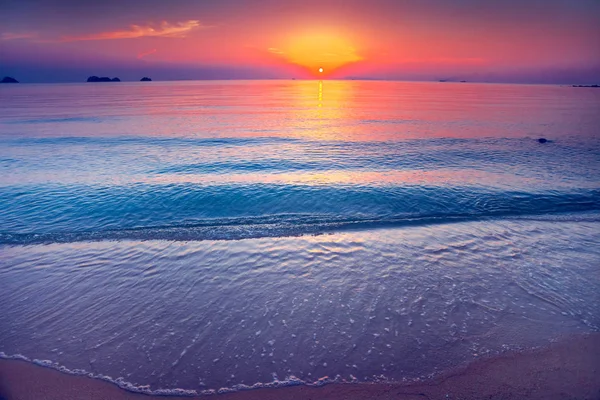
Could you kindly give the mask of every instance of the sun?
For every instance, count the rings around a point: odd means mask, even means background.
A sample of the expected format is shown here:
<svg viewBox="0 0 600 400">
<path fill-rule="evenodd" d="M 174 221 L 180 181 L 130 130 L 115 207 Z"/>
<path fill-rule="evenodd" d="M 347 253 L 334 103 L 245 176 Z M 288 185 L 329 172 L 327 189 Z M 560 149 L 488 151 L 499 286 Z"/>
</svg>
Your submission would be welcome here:
<svg viewBox="0 0 600 400">
<path fill-rule="evenodd" d="M 319 77 L 331 76 L 341 67 L 348 64 L 355 63 L 364 59 L 357 52 L 356 48 L 352 45 L 350 41 L 335 33 L 329 33 L 305 33 L 291 34 L 290 36 L 283 38 L 278 47 L 269 48 L 268 51 L 278 57 L 282 58 L 289 63 L 303 67 L 308 73 L 314 77 L 321 76 Z"/>
</svg>

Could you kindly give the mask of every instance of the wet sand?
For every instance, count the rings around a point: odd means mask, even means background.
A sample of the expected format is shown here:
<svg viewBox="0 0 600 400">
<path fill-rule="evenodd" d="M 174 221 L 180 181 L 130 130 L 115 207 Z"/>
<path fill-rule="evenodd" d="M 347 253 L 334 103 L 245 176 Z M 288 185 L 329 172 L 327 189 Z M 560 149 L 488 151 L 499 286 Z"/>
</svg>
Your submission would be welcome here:
<svg viewBox="0 0 600 400">
<path fill-rule="evenodd" d="M 271 389 L 261 389 L 204 397 L 225 400 L 265 400 L 288 399 L 308 400 L 375 399 L 503 399 L 600 399 L 600 332 L 588 335 L 564 338 L 541 349 L 510 354 L 479 360 L 427 382 L 407 384 L 333 384 L 322 387 L 299 386 Z M 107 382 L 80 376 L 68 375 L 55 370 L 16 360 L 0 360 L 0 400 L 96 400 L 165 399 L 165 397 L 131 393 Z"/>
</svg>

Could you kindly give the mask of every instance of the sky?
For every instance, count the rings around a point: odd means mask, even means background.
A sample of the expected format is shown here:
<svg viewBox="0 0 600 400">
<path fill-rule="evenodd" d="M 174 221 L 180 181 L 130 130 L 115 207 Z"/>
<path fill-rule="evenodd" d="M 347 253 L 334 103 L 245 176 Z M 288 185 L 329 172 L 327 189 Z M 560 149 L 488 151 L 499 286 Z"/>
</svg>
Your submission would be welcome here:
<svg viewBox="0 0 600 400">
<path fill-rule="evenodd" d="M 23 82 L 81 82 L 91 75 L 117 77 L 123 80 L 138 80 L 145 75 L 158 80 L 185 79 L 344 79 L 453 80 L 540 83 L 598 83 L 600 79 L 600 0 L 98 0 L 0 0 L 0 75 L 11 75 Z"/>
</svg>

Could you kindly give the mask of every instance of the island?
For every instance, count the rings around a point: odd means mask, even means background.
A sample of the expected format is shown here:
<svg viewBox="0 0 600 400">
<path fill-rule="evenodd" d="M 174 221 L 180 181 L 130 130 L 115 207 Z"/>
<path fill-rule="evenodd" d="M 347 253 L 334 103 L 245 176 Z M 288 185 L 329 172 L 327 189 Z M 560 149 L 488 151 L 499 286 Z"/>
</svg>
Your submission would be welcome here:
<svg viewBox="0 0 600 400">
<path fill-rule="evenodd" d="M 592 84 L 594 85 L 572 85 L 572 87 L 578 87 L 582 88 L 580 87 L 591 88 L 599 88 L 600 86 L 600 85 L 596 84 Z"/>
<path fill-rule="evenodd" d="M 19 83 L 16 79 L 8 76 L 5 76 L 0 82 L 1 83 Z"/>
<path fill-rule="evenodd" d="M 152 81 L 152 79 L 148 77 L 144 77 L 139 80 L 143 82 L 148 81 Z"/>
<path fill-rule="evenodd" d="M 87 82 L 120 82 L 120 80 L 118 77 L 112 78 L 106 77 L 90 76 L 87 80 Z"/>
</svg>

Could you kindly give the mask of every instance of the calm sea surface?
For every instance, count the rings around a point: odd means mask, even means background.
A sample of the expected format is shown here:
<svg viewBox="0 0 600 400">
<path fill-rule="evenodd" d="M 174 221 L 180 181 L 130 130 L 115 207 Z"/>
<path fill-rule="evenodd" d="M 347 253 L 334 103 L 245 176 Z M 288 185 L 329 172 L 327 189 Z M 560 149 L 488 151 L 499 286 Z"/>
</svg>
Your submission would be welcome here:
<svg viewBox="0 0 600 400">
<path fill-rule="evenodd" d="M 125 388 L 166 394 L 287 384 L 415 379 L 486 355 L 543 345 L 565 334 L 600 330 L 600 91 L 587 88 L 514 85 L 337 81 L 231 81 L 20 85 L 0 86 L 0 354 L 116 381 Z"/>
</svg>

